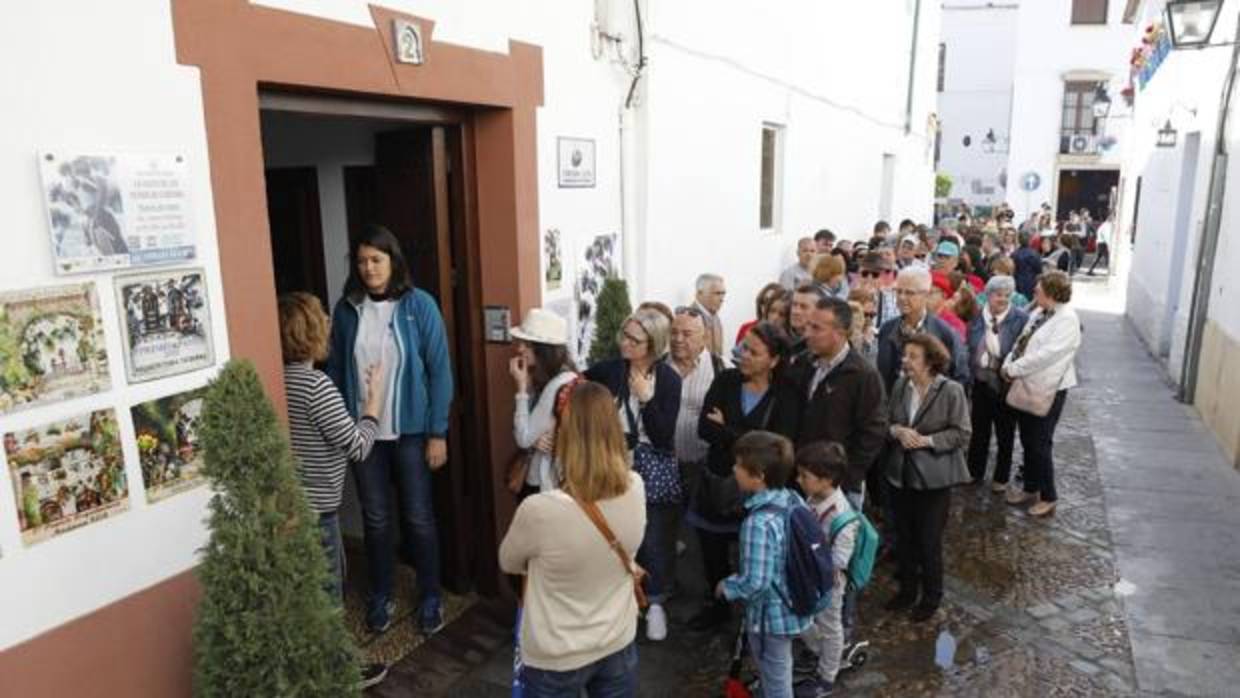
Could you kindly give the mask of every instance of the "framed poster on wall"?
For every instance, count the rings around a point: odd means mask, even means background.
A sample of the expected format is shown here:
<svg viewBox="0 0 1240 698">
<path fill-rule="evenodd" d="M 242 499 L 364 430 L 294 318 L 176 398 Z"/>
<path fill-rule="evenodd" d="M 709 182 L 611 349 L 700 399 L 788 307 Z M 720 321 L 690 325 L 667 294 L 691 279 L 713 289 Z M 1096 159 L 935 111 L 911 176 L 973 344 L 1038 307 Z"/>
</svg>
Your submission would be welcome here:
<svg viewBox="0 0 1240 698">
<path fill-rule="evenodd" d="M 122 339 L 127 378 L 132 383 L 174 375 L 210 366 L 214 361 L 211 323 L 204 270 L 200 269 L 182 269 L 121 276 L 115 279 L 117 305 L 122 317 Z"/>
<path fill-rule="evenodd" d="M 594 188 L 596 180 L 595 140 L 580 138 L 558 137 L 557 142 L 557 157 L 558 187 L 563 188 Z"/>
<path fill-rule="evenodd" d="M 206 388 L 196 389 L 134 405 L 131 409 L 147 502 L 153 503 L 204 484 L 205 480 L 202 474 L 202 455 L 199 439 L 200 419 Z"/>
<path fill-rule="evenodd" d="M 129 507 L 128 490 L 115 410 L 107 409 L 79 415 L 23 430 L 5 433 L 3 437 L 6 460 L 15 495 L 22 540 L 28 546 L 104 519 Z"/>
<path fill-rule="evenodd" d="M 0 292 L 0 415 L 32 407 L 106 391 L 111 384 L 98 298 L 94 283 L 88 283 Z"/>
<path fill-rule="evenodd" d="M 63 151 L 46 151 L 38 154 L 55 274 L 68 274 L 177 263 L 194 259 L 196 252 L 192 227 L 186 165 L 183 156 L 163 154 L 87 154 Z"/>
</svg>

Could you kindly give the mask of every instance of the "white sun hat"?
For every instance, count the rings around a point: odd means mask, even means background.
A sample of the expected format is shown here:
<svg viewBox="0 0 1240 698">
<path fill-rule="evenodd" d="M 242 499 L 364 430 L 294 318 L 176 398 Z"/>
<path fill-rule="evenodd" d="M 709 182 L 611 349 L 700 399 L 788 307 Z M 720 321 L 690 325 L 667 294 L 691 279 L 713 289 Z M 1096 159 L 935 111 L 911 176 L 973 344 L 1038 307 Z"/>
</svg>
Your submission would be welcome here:
<svg viewBox="0 0 1240 698">
<path fill-rule="evenodd" d="M 530 342 L 553 345 L 566 345 L 568 341 L 568 329 L 566 320 L 556 313 L 540 308 L 533 308 L 525 316 L 520 326 L 511 328 L 510 333 L 514 338 Z"/>
</svg>

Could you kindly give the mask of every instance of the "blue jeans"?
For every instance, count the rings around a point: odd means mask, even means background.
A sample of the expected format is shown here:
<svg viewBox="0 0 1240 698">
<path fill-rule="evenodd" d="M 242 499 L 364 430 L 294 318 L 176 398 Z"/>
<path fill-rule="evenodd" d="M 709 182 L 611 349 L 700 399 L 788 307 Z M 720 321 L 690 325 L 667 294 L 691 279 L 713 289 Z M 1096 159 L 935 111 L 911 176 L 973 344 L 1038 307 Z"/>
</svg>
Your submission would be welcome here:
<svg viewBox="0 0 1240 698">
<path fill-rule="evenodd" d="M 425 460 L 425 439 L 419 436 L 401 436 L 397 441 L 376 441 L 369 456 L 363 461 L 354 465 L 353 469 L 363 514 L 364 538 L 370 587 L 367 602 L 367 621 L 374 627 L 386 620 L 386 606 L 392 596 L 395 562 L 391 523 L 391 498 L 394 485 L 400 537 L 406 557 L 412 560 L 417 574 L 419 608 L 438 603 L 441 594 L 438 532 L 433 508 L 431 471 Z"/>
<path fill-rule="evenodd" d="M 344 555 L 340 529 L 338 512 L 331 512 L 319 514 L 320 540 L 327 559 L 329 575 L 328 585 L 326 589 L 333 600 L 339 603 L 343 603 L 343 563 Z"/>
<path fill-rule="evenodd" d="M 636 556 L 637 563 L 643 567 L 648 573 L 645 583 L 649 603 L 664 604 L 669 597 L 675 579 L 676 540 L 682 508 L 679 504 L 646 504 L 647 518 L 643 541 Z"/>
<path fill-rule="evenodd" d="M 526 666 L 521 670 L 525 698 L 579 698 L 583 692 L 590 698 L 629 698 L 636 696 L 637 668 L 638 661 L 636 643 L 632 642 L 623 649 L 576 670 L 564 671 L 549 671 Z"/>
<path fill-rule="evenodd" d="M 793 698 L 792 672 L 793 667 L 792 650 L 792 636 L 765 635 L 760 633 L 748 632 L 748 642 L 750 651 L 759 671 L 763 698 Z"/>
</svg>

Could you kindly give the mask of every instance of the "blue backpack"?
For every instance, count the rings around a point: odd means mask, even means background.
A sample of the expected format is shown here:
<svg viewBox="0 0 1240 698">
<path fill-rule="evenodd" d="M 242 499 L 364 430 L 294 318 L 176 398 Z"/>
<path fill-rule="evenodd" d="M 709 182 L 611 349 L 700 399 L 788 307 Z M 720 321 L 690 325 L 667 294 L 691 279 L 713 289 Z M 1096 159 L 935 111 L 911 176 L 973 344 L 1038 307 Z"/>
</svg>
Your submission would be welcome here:
<svg viewBox="0 0 1240 698">
<path fill-rule="evenodd" d="M 802 503 L 789 508 L 773 505 L 763 506 L 758 509 L 778 512 L 784 516 L 785 528 L 785 574 L 788 591 L 787 598 L 780 594 L 784 603 L 798 616 L 812 616 L 825 608 L 830 602 L 830 596 L 834 582 L 834 573 L 829 542 L 814 514 Z"/>
<path fill-rule="evenodd" d="M 861 513 L 853 509 L 832 519 L 829 534 L 829 545 L 833 547 L 837 536 L 844 527 L 855 522 L 858 526 L 852 555 L 849 562 L 846 575 L 849 584 L 856 590 L 864 588 L 870 581 L 880 542 L 880 536 L 873 524 Z"/>
</svg>

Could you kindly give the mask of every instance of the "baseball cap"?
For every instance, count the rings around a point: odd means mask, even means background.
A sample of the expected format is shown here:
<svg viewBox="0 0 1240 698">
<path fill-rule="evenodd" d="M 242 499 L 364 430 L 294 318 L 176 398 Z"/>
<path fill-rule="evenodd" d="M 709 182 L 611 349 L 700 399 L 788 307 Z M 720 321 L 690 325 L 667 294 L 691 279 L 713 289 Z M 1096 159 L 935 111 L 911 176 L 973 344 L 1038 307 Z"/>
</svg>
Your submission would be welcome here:
<svg viewBox="0 0 1240 698">
<path fill-rule="evenodd" d="M 942 240 L 938 245 L 935 250 L 936 255 L 951 257 L 958 257 L 960 253 L 960 248 L 954 241 L 946 240 Z"/>
</svg>

